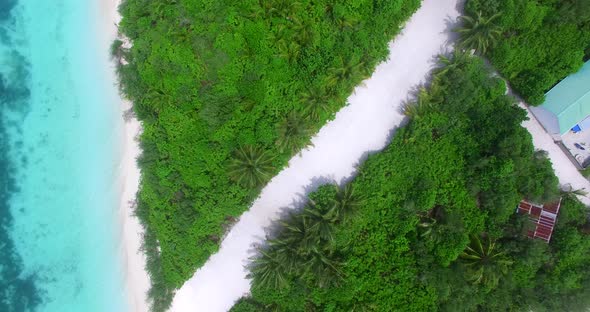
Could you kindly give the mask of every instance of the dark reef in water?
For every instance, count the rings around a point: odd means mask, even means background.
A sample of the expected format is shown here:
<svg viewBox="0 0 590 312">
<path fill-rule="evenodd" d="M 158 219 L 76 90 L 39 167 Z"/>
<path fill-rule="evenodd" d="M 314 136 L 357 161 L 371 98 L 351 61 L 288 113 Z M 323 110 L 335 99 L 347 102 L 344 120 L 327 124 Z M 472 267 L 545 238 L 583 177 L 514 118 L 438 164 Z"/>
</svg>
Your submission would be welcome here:
<svg viewBox="0 0 590 312">
<path fill-rule="evenodd" d="M 0 0 L 0 21 L 2 21 L 10 18 L 12 9 L 16 6 L 17 2 L 17 0 Z"/>
<path fill-rule="evenodd" d="M 10 231 L 13 221 L 11 213 L 10 202 L 12 195 L 18 191 L 18 186 L 15 180 L 15 165 L 10 158 L 10 144 L 8 136 L 7 113 L 17 113 L 24 117 L 28 111 L 30 95 L 28 87 L 29 71 L 29 65 L 25 58 L 15 50 L 11 50 L 7 55 L 2 55 L 3 59 L 8 60 L 8 64 L 1 64 L 5 66 L 0 71 L 0 173 L 0 223 L 0 311 L 7 312 L 34 311 L 41 302 L 40 294 L 35 284 L 35 275 L 24 276 L 22 260 L 16 252 L 14 243 L 10 235 Z M 7 26 L 12 23 L 10 14 L 17 2 L 16 0 L 0 0 L 0 31 L 3 35 L 3 39 L 7 38 Z M 2 44 L 9 44 L 9 40 L 1 40 Z"/>
<path fill-rule="evenodd" d="M 0 311 L 8 312 L 27 311 L 33 310 L 40 302 L 40 297 L 34 281 L 34 276 L 23 276 L 21 259 L 15 250 L 14 243 L 11 238 L 9 232 L 13 221 L 10 206 L 11 195 L 19 191 L 15 178 L 15 169 L 9 156 L 9 146 L 7 129 L 5 123 L 5 114 L 9 111 L 13 112 L 14 107 L 26 107 L 29 96 L 28 90 L 16 90 L 7 86 L 7 82 L 2 74 L 0 78 L 0 117 L 0 162 L 0 198 Z M 26 85 L 26 80 L 21 82 Z"/>
</svg>

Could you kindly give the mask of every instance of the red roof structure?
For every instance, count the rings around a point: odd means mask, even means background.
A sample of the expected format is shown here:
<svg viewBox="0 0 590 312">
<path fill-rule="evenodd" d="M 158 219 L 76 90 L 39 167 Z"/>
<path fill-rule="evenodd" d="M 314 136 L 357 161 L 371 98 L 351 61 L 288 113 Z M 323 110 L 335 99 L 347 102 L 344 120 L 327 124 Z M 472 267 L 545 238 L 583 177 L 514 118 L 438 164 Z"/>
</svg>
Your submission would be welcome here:
<svg viewBox="0 0 590 312">
<path fill-rule="evenodd" d="M 517 212 L 521 214 L 529 214 L 529 219 L 534 226 L 534 229 L 529 230 L 527 234 L 529 238 L 540 238 L 548 243 L 551 238 L 557 218 L 561 203 L 561 199 L 558 201 L 542 205 L 535 204 L 523 200 L 518 204 Z"/>
</svg>

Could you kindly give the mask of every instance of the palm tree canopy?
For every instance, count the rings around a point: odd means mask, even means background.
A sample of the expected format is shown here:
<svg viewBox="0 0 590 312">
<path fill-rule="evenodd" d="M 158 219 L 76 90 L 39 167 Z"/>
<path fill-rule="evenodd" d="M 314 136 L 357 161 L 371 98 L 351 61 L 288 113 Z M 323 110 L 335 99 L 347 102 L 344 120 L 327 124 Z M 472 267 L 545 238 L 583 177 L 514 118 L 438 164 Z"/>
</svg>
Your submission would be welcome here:
<svg viewBox="0 0 590 312">
<path fill-rule="evenodd" d="M 311 204 L 304 208 L 303 217 L 310 219 L 310 227 L 311 235 L 320 239 L 325 242 L 332 242 L 334 238 L 333 239 L 333 234 L 334 222 L 336 219 L 336 211 L 327 207 L 319 207 L 315 205 Z"/>
<path fill-rule="evenodd" d="M 286 280 L 297 279 L 315 283 L 319 287 L 327 287 L 337 283 L 344 277 L 341 269 L 343 265 L 335 249 L 334 234 L 334 228 L 336 224 L 351 214 L 361 205 L 361 201 L 351 186 L 341 189 L 334 185 L 327 185 L 325 196 L 319 197 L 317 202 L 312 199 L 301 211 L 292 214 L 286 219 L 279 221 L 280 229 L 276 238 L 269 240 L 268 244 L 265 249 L 260 249 L 258 255 L 254 258 L 250 270 L 250 276 L 256 280 L 255 284 L 264 287 L 283 287 Z"/>
<path fill-rule="evenodd" d="M 333 86 L 342 81 L 355 81 L 357 77 L 359 77 L 365 73 L 362 72 L 363 66 L 363 62 L 355 62 L 351 59 L 345 62 L 340 58 L 340 65 L 334 67 L 329 70 L 330 77 L 327 82 L 329 86 Z"/>
<path fill-rule="evenodd" d="M 359 208 L 364 204 L 364 200 L 359 195 L 355 193 L 354 189 L 353 184 L 349 183 L 342 189 L 337 193 L 335 201 L 336 201 L 337 215 L 337 220 L 344 222 L 350 219 Z"/>
<path fill-rule="evenodd" d="M 493 22 L 500 16 L 500 14 L 496 14 L 488 18 L 482 16 L 480 11 L 475 17 L 465 15 L 458 18 L 463 22 L 463 26 L 454 30 L 460 35 L 459 44 L 460 47 L 466 49 L 474 49 L 477 53 L 485 54 L 489 47 L 493 47 L 498 40 L 502 33 L 502 29 Z"/>
<path fill-rule="evenodd" d="M 309 117 L 314 120 L 318 120 L 322 112 L 328 111 L 329 105 L 329 97 L 325 91 L 318 88 L 314 88 L 304 91 L 301 95 L 301 102 L 304 104 L 303 113 Z"/>
<path fill-rule="evenodd" d="M 281 148 L 284 149 L 290 150 L 294 152 L 301 148 L 303 145 L 302 139 L 303 140 L 308 137 L 311 133 L 311 129 L 305 119 L 293 110 L 280 124 L 279 127 L 279 136 L 278 143 Z"/>
<path fill-rule="evenodd" d="M 504 252 L 496 248 L 496 242 L 491 240 L 488 236 L 483 242 L 479 235 L 471 235 L 469 244 L 460 256 L 460 258 L 467 269 L 467 278 L 475 284 L 482 284 L 490 289 L 496 287 L 499 282 L 501 276 L 507 273 L 510 266 L 513 263 Z"/>
<path fill-rule="evenodd" d="M 315 280 L 319 287 L 328 287 L 340 281 L 343 276 L 341 269 L 342 263 L 336 260 L 335 259 L 333 251 L 328 249 L 314 249 L 306 261 L 302 264 L 303 270 L 302 274 L 304 278 L 311 278 Z"/>
<path fill-rule="evenodd" d="M 240 147 L 234 152 L 234 156 L 231 160 L 228 167 L 228 174 L 230 178 L 245 187 L 253 188 L 261 186 L 270 179 L 274 171 L 274 167 L 272 163 L 273 159 L 267 152 L 260 147 L 257 147 L 248 145 Z"/>
<path fill-rule="evenodd" d="M 258 281 L 254 284 L 260 287 L 277 288 L 281 288 L 288 284 L 288 273 L 280 259 L 272 252 L 261 250 L 259 250 L 260 255 L 253 260 L 251 267 L 249 276 Z"/>
</svg>

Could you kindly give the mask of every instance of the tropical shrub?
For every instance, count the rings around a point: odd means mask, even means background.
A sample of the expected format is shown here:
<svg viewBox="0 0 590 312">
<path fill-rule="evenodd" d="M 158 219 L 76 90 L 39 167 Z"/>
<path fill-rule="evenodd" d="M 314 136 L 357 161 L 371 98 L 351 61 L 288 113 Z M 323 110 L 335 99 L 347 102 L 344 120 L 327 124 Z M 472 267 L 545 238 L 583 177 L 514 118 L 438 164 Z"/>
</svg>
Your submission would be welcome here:
<svg viewBox="0 0 590 312">
<path fill-rule="evenodd" d="M 340 191 L 337 186 L 331 184 L 322 186 L 310 196 L 310 200 L 302 210 L 292 214 L 285 220 L 281 221 L 281 226 L 277 237 L 268 241 L 268 246 L 259 250 L 259 255 L 253 259 L 250 276 L 253 278 L 255 287 L 269 289 L 278 289 L 286 287 L 289 281 L 297 280 L 308 282 L 323 288 L 336 284 L 343 278 L 341 268 L 342 264 L 339 260 L 339 254 L 334 248 L 334 230 L 337 225 L 346 222 L 355 212 L 362 202 L 362 199 L 355 195 L 353 187 L 348 185 Z"/>
<path fill-rule="evenodd" d="M 526 237 L 527 217 L 515 214 L 515 207 L 522 198 L 554 199 L 559 190 L 557 180 L 545 155 L 534 151 L 531 137 L 521 125 L 526 115 L 505 92 L 505 87 L 500 78 L 494 77 L 479 58 L 457 53 L 442 59 L 445 66 L 436 71 L 430 87 L 423 91 L 430 95 L 419 99 L 427 108 L 398 130 L 388 148 L 369 157 L 349 185 L 359 202 L 346 222 L 335 222 L 329 227 L 330 237 L 315 231 L 307 231 L 307 242 L 325 241 L 338 263 L 339 281 L 328 285 L 318 284 L 315 277 L 294 273 L 287 276 L 282 287 L 266 287 L 254 276 L 251 296 L 240 301 L 232 311 L 256 307 L 257 311 L 586 311 L 589 305 L 590 275 L 585 268 L 590 260 L 588 212 L 575 196 L 565 195 L 553 239 L 549 244 Z M 309 195 L 312 209 L 331 207 L 339 191 L 332 186 L 326 186 Z M 279 224 L 279 233 L 290 232 L 291 220 Z M 307 261 L 292 257 L 294 267 Z M 297 214 L 300 219 L 307 215 L 305 209 Z M 275 248 L 271 239 L 266 250 Z"/>
<path fill-rule="evenodd" d="M 496 40 L 496 45 L 490 45 L 488 49 L 480 50 L 511 84 L 515 91 L 529 104 L 538 105 L 544 101 L 544 94 L 557 83 L 568 75 L 575 72 L 580 68 L 587 57 L 590 45 L 590 2 L 586 0 L 557 0 L 553 1 L 537 0 L 467 0 L 465 7 L 466 19 L 477 21 L 481 19 L 487 21 L 494 19 L 494 23 L 502 32 L 502 36 Z"/>
<path fill-rule="evenodd" d="M 165 310 L 173 294 L 218 247 L 224 231 L 234 219 L 247 209 L 264 184 L 283 167 L 292 156 L 309 143 L 310 137 L 344 105 L 354 86 L 361 82 L 388 54 L 388 44 L 400 30 L 403 23 L 419 6 L 420 0 L 375 1 L 371 0 L 338 1 L 332 0 L 246 0 L 240 1 L 218 0 L 124 0 L 120 8 L 123 18 L 119 26 L 120 33 L 133 44 L 129 49 L 117 41 L 113 46 L 113 54 L 123 59 L 119 68 L 122 91 L 134 104 L 134 110 L 144 128 L 141 140 L 143 154 L 139 161 L 142 172 L 137 211 L 150 237 L 145 248 L 154 287 L 150 293 L 156 311 Z"/>
</svg>

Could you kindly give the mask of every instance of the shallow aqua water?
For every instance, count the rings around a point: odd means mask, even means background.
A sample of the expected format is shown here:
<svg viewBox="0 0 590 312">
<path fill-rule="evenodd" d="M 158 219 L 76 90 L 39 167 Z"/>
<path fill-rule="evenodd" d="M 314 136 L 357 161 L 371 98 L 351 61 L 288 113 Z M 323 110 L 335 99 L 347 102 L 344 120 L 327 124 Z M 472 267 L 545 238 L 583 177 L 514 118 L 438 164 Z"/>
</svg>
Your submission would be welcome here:
<svg viewBox="0 0 590 312">
<path fill-rule="evenodd" d="M 120 254 L 122 248 L 119 243 L 117 167 L 121 140 L 121 116 L 117 91 L 105 67 L 104 52 L 98 41 L 98 0 L 0 0 L 0 173 L 0 300 L 0 311 L 128 311 Z"/>
</svg>

